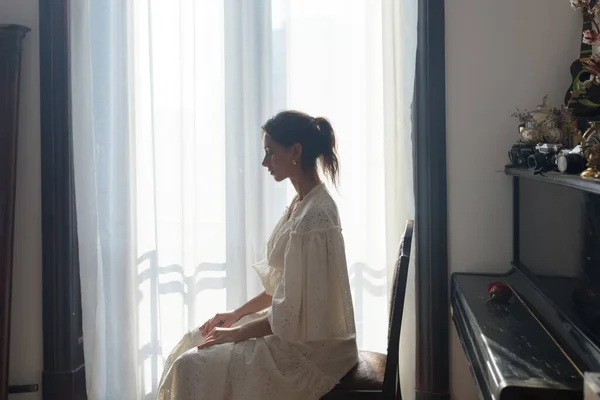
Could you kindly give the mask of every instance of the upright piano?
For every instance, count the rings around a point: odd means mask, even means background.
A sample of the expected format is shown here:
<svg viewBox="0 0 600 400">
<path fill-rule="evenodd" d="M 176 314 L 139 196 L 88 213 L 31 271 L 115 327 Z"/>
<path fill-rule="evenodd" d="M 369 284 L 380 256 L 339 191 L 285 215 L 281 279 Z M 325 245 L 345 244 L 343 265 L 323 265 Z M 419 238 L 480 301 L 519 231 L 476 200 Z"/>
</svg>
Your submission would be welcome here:
<svg viewBox="0 0 600 400">
<path fill-rule="evenodd" d="M 454 273 L 451 280 L 452 319 L 479 390 L 480 398 L 498 400 L 511 399 L 583 399 L 583 372 L 600 372 L 600 182 L 584 180 L 578 176 L 560 174 L 556 172 L 534 175 L 532 170 L 507 167 L 505 171 L 513 179 L 514 229 L 513 258 L 511 271 L 505 274 L 480 274 Z M 506 302 L 488 301 L 488 283 L 501 282 L 512 290 L 512 297 Z"/>
</svg>

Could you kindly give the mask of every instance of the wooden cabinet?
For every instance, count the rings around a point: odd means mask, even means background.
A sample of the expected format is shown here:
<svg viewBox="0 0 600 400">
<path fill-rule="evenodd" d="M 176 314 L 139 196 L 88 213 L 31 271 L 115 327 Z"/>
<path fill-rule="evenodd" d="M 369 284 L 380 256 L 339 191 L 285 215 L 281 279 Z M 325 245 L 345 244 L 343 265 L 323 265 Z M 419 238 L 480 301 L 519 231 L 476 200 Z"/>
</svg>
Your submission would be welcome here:
<svg viewBox="0 0 600 400">
<path fill-rule="evenodd" d="M 15 210 L 16 167 L 18 123 L 20 70 L 22 46 L 23 40 L 29 29 L 23 26 L 9 25 L 0 25 L 0 400 L 8 399 L 8 373 L 10 334 L 10 318 L 12 283 L 13 241 Z"/>
</svg>

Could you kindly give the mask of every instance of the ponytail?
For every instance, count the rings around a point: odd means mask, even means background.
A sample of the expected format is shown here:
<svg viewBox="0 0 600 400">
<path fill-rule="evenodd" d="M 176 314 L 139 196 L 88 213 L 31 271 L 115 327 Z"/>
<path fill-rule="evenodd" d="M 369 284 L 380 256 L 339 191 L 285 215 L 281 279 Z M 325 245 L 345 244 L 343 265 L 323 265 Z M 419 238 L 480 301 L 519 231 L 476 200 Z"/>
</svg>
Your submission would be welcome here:
<svg viewBox="0 0 600 400">
<path fill-rule="evenodd" d="M 339 162 L 335 134 L 331 124 L 325 117 L 315 117 L 314 121 L 321 139 L 320 154 L 319 159 L 320 157 L 321 164 L 323 171 L 328 177 L 334 186 L 337 186 L 339 179 Z"/>
</svg>

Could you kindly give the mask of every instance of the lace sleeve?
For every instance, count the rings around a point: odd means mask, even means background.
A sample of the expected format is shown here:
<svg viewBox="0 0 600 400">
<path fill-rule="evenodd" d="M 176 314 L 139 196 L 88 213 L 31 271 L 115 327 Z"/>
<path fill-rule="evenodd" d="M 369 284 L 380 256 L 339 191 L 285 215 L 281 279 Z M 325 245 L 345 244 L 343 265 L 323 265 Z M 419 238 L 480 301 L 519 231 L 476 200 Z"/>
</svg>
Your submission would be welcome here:
<svg viewBox="0 0 600 400">
<path fill-rule="evenodd" d="M 343 238 L 339 226 L 325 229 L 319 229 L 304 233 L 292 232 L 286 251 L 283 277 L 275 289 L 272 308 L 268 315 L 273 333 L 283 339 L 292 342 L 306 342 L 348 337 L 355 334 L 354 318 L 349 283 Z"/>
<path fill-rule="evenodd" d="M 271 296 L 273 296 L 275 288 L 282 279 L 283 272 L 273 267 L 269 266 L 268 262 L 269 261 L 265 260 L 260 262 L 253 265 L 253 267 L 259 276 L 266 293 Z"/>
</svg>

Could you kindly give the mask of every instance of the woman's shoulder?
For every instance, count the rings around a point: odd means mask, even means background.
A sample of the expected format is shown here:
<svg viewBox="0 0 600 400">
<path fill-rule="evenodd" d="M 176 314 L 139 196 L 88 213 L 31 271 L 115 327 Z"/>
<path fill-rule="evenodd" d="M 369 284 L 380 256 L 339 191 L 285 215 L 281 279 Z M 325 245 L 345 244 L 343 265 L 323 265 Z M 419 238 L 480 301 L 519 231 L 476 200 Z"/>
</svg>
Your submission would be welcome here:
<svg viewBox="0 0 600 400">
<path fill-rule="evenodd" d="M 292 231 L 297 234 L 304 234 L 332 229 L 340 229 L 340 223 L 339 213 L 337 205 L 327 190 L 322 188 L 319 193 L 309 199 L 297 216 Z"/>
</svg>

